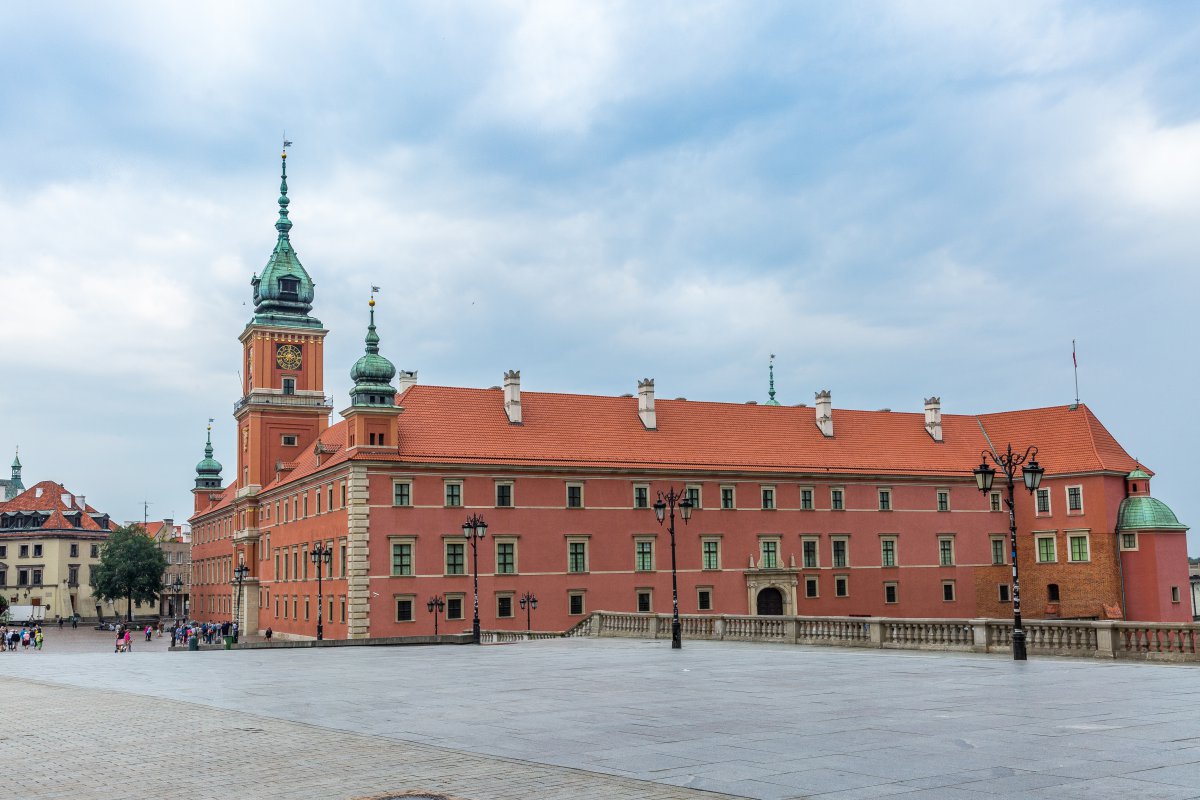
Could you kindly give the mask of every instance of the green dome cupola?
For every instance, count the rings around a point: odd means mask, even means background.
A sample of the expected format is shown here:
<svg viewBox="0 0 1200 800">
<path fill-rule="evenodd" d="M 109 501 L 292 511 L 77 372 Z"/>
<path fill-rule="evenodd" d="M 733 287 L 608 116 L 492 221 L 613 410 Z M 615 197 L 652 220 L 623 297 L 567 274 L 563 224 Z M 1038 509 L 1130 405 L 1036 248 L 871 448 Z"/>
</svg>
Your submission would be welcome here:
<svg viewBox="0 0 1200 800">
<path fill-rule="evenodd" d="M 1117 531 L 1155 530 L 1187 530 L 1187 526 L 1179 522 L 1173 511 L 1163 502 L 1150 496 L 1149 485 L 1151 475 L 1138 465 L 1126 477 L 1128 495 L 1122 501 L 1118 510 Z"/>
<path fill-rule="evenodd" d="M 305 328 L 322 328 L 321 322 L 309 315 L 315 296 L 314 283 L 302 265 L 288 235 L 293 224 L 289 218 L 286 176 L 286 150 L 282 155 L 282 169 L 279 202 L 279 216 L 275 224 L 278 236 L 275 248 L 261 274 L 251 278 L 255 308 L 253 323 Z"/>
<path fill-rule="evenodd" d="M 196 489 L 220 489 L 222 481 L 220 475 L 223 466 L 213 458 L 213 447 L 211 441 L 211 423 L 208 427 L 207 439 L 204 452 L 206 456 L 196 465 Z"/>
<path fill-rule="evenodd" d="M 365 340 L 365 353 L 352 367 L 350 375 L 355 384 L 350 391 L 352 406 L 370 406 L 381 407 L 394 406 L 395 398 L 395 390 L 390 382 L 396 376 L 396 368 L 388 359 L 379 354 L 379 338 L 374 321 L 374 308 L 375 302 L 372 297 L 370 301 L 370 319 Z"/>
</svg>

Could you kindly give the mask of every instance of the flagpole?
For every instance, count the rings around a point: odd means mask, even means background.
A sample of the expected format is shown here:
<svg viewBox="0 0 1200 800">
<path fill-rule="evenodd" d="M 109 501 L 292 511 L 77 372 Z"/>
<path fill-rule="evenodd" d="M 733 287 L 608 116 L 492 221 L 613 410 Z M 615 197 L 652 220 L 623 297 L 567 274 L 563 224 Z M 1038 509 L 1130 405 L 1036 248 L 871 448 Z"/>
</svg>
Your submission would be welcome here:
<svg viewBox="0 0 1200 800">
<path fill-rule="evenodd" d="M 1074 371 L 1075 389 L 1075 405 L 1078 406 L 1080 401 L 1079 398 L 1078 371 L 1078 367 L 1076 353 L 1076 340 L 1072 339 L 1072 355 Z"/>
</svg>

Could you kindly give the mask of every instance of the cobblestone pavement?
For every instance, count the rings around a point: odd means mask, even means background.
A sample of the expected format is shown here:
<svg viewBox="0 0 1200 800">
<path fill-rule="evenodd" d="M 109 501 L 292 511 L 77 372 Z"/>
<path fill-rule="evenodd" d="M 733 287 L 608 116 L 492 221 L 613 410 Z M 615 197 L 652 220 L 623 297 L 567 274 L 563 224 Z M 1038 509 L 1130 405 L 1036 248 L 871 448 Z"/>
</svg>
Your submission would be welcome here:
<svg viewBox="0 0 1200 800">
<path fill-rule="evenodd" d="M 666 641 L 569 639 L 484 647 L 348 648 L 167 653 L 165 641 L 115 655 L 106 635 L 52 632 L 42 653 L 0 654 L 0 694 L 9 724 L 0 735 L 0 767 L 14 796 L 92 798 L 123 796 L 164 797 L 347 798 L 405 789 L 441 792 L 472 800 L 520 798 L 698 798 L 697 789 L 762 800 L 898 797 L 913 800 L 1014 797 L 1200 799 L 1200 667 L 1048 658 L 1019 663 L 996 656 L 697 642 L 673 652 Z"/>
</svg>

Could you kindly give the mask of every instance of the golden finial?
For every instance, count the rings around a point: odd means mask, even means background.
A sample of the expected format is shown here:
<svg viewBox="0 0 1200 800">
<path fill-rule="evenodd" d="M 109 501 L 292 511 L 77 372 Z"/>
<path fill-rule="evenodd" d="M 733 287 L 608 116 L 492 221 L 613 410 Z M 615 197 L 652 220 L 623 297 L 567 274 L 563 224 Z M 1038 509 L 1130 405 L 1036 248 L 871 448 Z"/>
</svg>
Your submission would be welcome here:
<svg viewBox="0 0 1200 800">
<path fill-rule="evenodd" d="M 375 305 L 375 301 L 373 297 L 369 299 L 369 306 L 373 308 Z"/>
</svg>

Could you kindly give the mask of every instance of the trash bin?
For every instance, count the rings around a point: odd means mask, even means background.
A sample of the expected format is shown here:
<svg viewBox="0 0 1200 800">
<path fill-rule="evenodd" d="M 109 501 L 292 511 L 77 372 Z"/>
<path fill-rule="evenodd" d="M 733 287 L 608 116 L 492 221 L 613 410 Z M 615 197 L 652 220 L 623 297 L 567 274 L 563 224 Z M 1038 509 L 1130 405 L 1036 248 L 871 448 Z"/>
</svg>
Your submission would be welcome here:
<svg viewBox="0 0 1200 800">
<path fill-rule="evenodd" d="M 188 651 L 199 651 L 199 643 L 198 636 L 192 635 L 188 640 Z"/>
<path fill-rule="evenodd" d="M 235 638 L 231 635 L 224 635 L 224 650 L 231 650 Z"/>
</svg>

